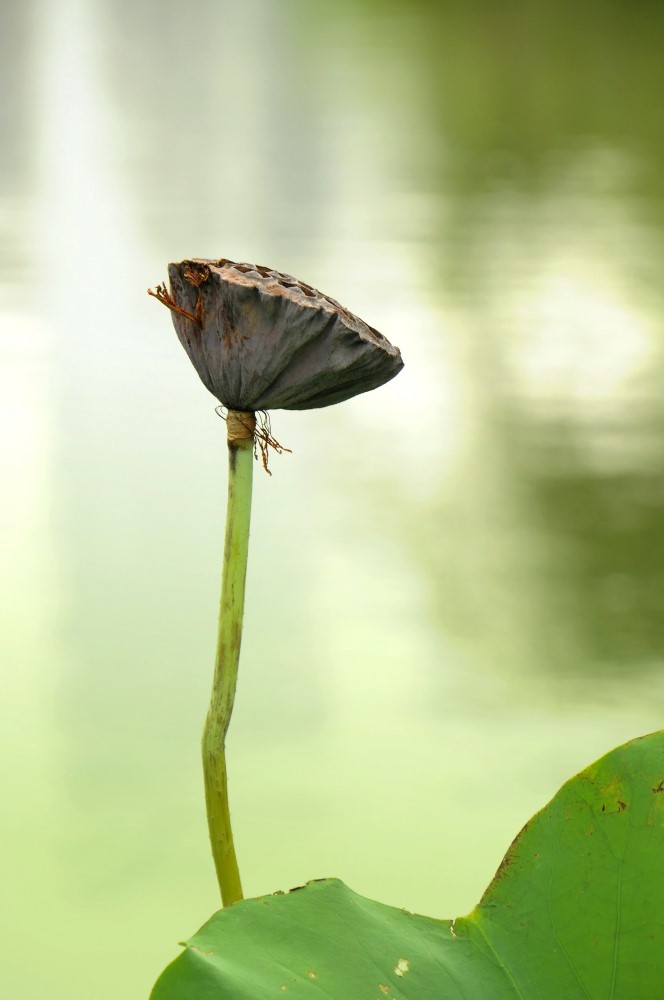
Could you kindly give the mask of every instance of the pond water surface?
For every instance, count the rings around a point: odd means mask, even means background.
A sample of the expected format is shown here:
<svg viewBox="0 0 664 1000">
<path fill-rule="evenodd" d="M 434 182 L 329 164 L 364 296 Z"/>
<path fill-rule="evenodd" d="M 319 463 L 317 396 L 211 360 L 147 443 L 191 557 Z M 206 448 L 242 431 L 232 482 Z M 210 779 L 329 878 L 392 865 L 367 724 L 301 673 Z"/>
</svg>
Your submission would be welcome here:
<svg viewBox="0 0 664 1000">
<path fill-rule="evenodd" d="M 144 291 L 164 278 L 166 261 L 194 255 L 256 261 L 295 274 L 343 302 L 400 346 L 407 368 L 387 387 L 338 407 L 310 413 L 274 413 L 273 430 L 294 454 L 273 458 L 271 479 L 257 469 L 245 639 L 230 745 L 231 796 L 246 894 L 263 894 L 331 874 L 361 893 L 432 916 L 451 917 L 473 908 L 518 829 L 574 773 L 618 743 L 661 727 L 664 698 L 664 302 L 664 170 L 662 7 L 651 3 L 530 4 L 201 0 L 196 4 L 32 0 L 3 10 L 0 177 L 0 448 L 3 466 L 2 683 L 2 995 L 19 1000 L 143 1000 L 163 964 L 218 905 L 203 808 L 198 744 L 210 685 L 225 500 L 225 431 L 161 309 Z"/>
</svg>

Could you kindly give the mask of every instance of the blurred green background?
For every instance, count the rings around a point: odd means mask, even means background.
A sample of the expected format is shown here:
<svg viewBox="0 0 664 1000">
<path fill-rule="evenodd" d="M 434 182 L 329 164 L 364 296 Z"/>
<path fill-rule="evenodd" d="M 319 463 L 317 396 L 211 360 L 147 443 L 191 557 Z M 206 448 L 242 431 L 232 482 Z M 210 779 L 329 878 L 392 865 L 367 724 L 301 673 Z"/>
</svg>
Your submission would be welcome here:
<svg viewBox="0 0 664 1000">
<path fill-rule="evenodd" d="M 166 261 L 192 255 L 255 261 L 293 273 L 337 298 L 400 345 L 407 368 L 386 388 L 326 411 L 273 414 L 273 430 L 294 454 L 273 459 L 271 480 L 257 469 L 245 639 L 230 745 L 231 796 L 246 894 L 262 894 L 330 874 L 385 902 L 442 917 L 470 911 L 520 826 L 568 777 L 612 746 L 662 726 L 664 633 L 664 248 L 664 6 L 643 0 L 573 2 L 324 0 L 163 0 L 27 0 L 2 6 L 0 30 L 0 381 L 2 489 L 0 937 L 0 993 L 15 1000 L 145 1000 L 159 970 L 218 905 L 204 816 L 199 741 L 211 677 L 225 501 L 225 430 L 175 337 L 168 314 L 144 293 L 165 276 Z"/>
</svg>

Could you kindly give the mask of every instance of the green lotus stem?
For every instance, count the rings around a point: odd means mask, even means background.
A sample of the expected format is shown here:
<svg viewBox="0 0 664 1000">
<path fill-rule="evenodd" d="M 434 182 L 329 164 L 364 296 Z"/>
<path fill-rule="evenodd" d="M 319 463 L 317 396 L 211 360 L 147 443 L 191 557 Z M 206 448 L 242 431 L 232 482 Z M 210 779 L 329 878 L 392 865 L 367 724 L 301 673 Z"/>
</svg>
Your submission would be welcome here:
<svg viewBox="0 0 664 1000">
<path fill-rule="evenodd" d="M 255 418 L 253 413 L 230 410 L 227 419 L 229 459 L 228 498 L 216 657 L 211 699 L 203 734 L 202 751 L 208 825 L 213 856 L 223 904 L 229 906 L 243 898 L 230 818 L 225 742 L 235 697 L 242 631 L 251 506 Z"/>
</svg>

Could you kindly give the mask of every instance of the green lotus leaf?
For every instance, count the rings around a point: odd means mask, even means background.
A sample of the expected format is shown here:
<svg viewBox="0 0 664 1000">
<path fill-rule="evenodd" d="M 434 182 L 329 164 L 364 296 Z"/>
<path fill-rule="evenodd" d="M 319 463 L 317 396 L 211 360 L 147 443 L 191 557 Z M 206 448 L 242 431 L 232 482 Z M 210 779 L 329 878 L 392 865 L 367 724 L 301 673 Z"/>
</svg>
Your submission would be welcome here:
<svg viewBox="0 0 664 1000">
<path fill-rule="evenodd" d="M 214 915 L 161 976 L 152 992 L 152 1000 L 316 1000 L 567 1000 L 657 1000 L 664 996 L 664 731 L 618 747 L 565 784 L 550 803 L 529 822 L 513 842 L 483 898 L 469 916 L 450 921 L 419 916 L 360 897 L 338 880 L 320 880 L 292 892 L 243 901 Z"/>
</svg>

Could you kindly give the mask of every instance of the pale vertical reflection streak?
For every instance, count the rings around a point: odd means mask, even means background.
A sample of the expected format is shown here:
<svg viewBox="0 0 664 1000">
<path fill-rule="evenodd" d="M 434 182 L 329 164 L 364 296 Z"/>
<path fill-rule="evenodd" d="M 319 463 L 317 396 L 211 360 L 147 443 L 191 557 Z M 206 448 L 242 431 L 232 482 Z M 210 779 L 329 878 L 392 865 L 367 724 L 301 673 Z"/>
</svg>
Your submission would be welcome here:
<svg viewBox="0 0 664 1000">
<path fill-rule="evenodd" d="M 48 518 L 48 536 L 35 555 L 35 595 L 45 603 L 57 626 L 30 653 L 37 681 L 31 694 L 39 720 L 32 730 L 36 761 L 22 775 L 31 792 L 22 821 L 29 831 L 33 825 L 40 839 L 30 861 L 31 884 L 40 888 L 40 911 L 48 916 L 50 908 L 59 914 L 50 934 L 40 943 L 42 966 L 56 982 L 67 950 L 62 939 L 62 849 L 80 824 L 62 779 L 62 764 L 70 734 L 57 726 L 58 699 L 67 671 L 73 671 L 76 657 L 72 636 L 78 623 L 71 616 L 71 542 L 61 528 L 76 517 L 80 441 L 99 433 L 90 405 L 105 387 L 111 365 L 121 362 L 135 326 L 127 321 L 127 290 L 135 285 L 136 245 L 117 171 L 113 118 L 104 86 L 100 28 L 95 19 L 97 6 L 83 0 L 67 0 L 59 5 L 38 4 L 33 21 L 34 113 L 31 121 L 34 168 L 34 249 L 29 284 L 32 307 L 40 312 L 47 347 L 42 361 L 50 392 L 41 397 L 37 420 L 49 433 L 48 445 L 39 453 L 42 462 L 46 453 L 54 473 L 50 490 L 39 497 Z M 79 914 L 74 906 L 67 909 L 67 935 L 75 937 Z M 16 854 L 30 847 L 30 838 L 24 834 Z M 77 995 L 74 975 L 68 984 L 72 995 Z M 33 822 L 30 811 L 43 810 Z M 43 827 L 48 813 L 48 833 Z"/>
<path fill-rule="evenodd" d="M 76 449 L 71 421 L 73 414 L 79 426 L 85 426 L 86 402 L 100 390 L 109 361 L 123 353 L 116 348 L 132 336 L 122 302 L 136 254 L 113 159 L 112 115 L 105 98 L 98 45 L 99 29 L 93 16 L 94 5 L 83 0 L 66 0 L 60 5 L 39 4 L 34 19 L 35 106 L 32 137 L 35 168 L 35 223 L 33 267 L 30 280 L 33 307 L 40 312 L 47 348 L 41 361 L 49 382 L 49 396 L 41 396 L 39 422 L 50 431 L 48 454 L 51 466 L 58 468 L 53 480 L 59 496 L 48 494 L 48 506 L 61 503 L 62 488 L 71 474 L 69 454 Z M 67 599 L 68 556 L 56 524 L 61 511 L 49 509 L 49 547 L 58 580 L 57 590 L 48 596 L 52 615 L 59 618 Z M 57 677 L 62 654 L 52 642 L 39 658 L 40 681 Z"/>
<path fill-rule="evenodd" d="M 99 26 L 95 19 L 96 6 L 83 0 L 67 0 L 55 6 L 44 3 L 41 15 L 35 20 L 38 26 L 39 110 L 37 137 L 39 188 L 38 192 L 40 239 L 36 255 L 41 266 L 42 300 L 56 335 L 56 349 L 68 342 L 89 351 L 98 343 L 104 330 L 113 327 L 113 337 L 122 336 L 122 327 L 118 328 L 111 303 L 127 280 L 136 250 L 114 160 L 120 147 L 104 87 Z"/>
</svg>

